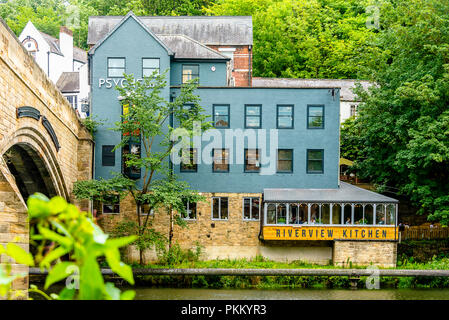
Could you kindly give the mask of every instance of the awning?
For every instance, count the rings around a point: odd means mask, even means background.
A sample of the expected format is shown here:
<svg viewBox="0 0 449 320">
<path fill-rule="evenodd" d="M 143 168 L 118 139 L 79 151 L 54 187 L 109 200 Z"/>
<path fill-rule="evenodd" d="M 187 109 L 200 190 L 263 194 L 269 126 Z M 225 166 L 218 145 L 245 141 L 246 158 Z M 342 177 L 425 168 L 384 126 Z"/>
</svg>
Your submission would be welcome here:
<svg viewBox="0 0 449 320">
<path fill-rule="evenodd" d="M 301 202 L 308 203 L 312 202 L 321 203 L 382 203 L 398 203 L 399 201 L 381 194 L 357 187 L 353 185 L 344 182 L 340 182 L 340 187 L 333 189 L 264 189 L 264 202 Z"/>
<path fill-rule="evenodd" d="M 344 165 L 351 166 L 353 165 L 353 161 L 347 160 L 349 159 L 341 158 L 340 157 L 339 165 Z"/>
</svg>

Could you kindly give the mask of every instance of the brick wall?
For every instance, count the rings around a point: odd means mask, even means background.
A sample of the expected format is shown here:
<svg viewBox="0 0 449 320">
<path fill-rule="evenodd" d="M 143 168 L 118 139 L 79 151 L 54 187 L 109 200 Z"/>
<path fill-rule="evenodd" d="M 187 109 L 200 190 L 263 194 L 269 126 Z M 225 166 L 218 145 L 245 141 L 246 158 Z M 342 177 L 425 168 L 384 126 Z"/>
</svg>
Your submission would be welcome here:
<svg viewBox="0 0 449 320">
<path fill-rule="evenodd" d="M 233 69 L 232 76 L 234 79 L 234 84 L 238 87 L 242 87 L 251 86 L 252 70 L 252 50 L 249 49 L 249 46 L 224 46 L 210 45 L 209 47 L 219 52 L 219 48 L 235 48 L 233 59 Z"/>
<path fill-rule="evenodd" d="M 372 264 L 383 267 L 395 267 L 397 258 L 397 242 L 393 241 L 334 241 L 333 256 L 334 265 L 347 266 L 349 260 L 354 265 L 361 265 L 363 266 Z"/>
</svg>

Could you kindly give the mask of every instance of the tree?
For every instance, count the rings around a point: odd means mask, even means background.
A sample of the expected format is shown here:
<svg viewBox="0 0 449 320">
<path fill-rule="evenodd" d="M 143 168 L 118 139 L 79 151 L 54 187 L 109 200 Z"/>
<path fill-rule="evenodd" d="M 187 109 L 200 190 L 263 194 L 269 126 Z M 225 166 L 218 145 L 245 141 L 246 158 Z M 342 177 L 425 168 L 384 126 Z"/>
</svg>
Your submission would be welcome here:
<svg viewBox="0 0 449 320">
<path fill-rule="evenodd" d="M 266 0 L 221 0 L 204 9 L 208 15 L 251 15 L 253 19 L 254 48 L 253 53 L 253 60 L 254 76 L 267 77 L 310 78 L 328 78 L 332 79 L 353 78 L 361 79 L 366 77 L 365 71 L 378 47 L 371 45 L 372 39 L 376 37 L 376 30 L 367 28 L 366 23 L 368 15 L 366 11 L 370 1 L 348 0 L 302 0 L 288 1 Z"/>
<path fill-rule="evenodd" d="M 449 224 L 449 186 L 447 182 L 449 177 L 449 124 L 448 120 L 449 88 L 449 4 L 448 0 L 429 0 L 424 2 L 416 0 L 402 0 L 391 3 L 384 2 L 380 9 L 381 29 L 377 44 L 383 54 L 376 57 L 376 61 L 370 67 L 372 79 L 377 85 L 365 92 L 359 88 L 358 93 L 362 100 L 359 109 L 358 125 L 364 129 L 360 131 L 363 142 L 366 159 L 361 162 L 361 173 L 368 177 L 374 182 L 383 185 L 385 189 L 392 188 L 409 197 L 419 208 L 419 213 L 428 213 L 430 219 L 439 221 L 444 224 Z"/>
<path fill-rule="evenodd" d="M 182 225 L 182 220 L 179 215 L 185 213 L 185 201 L 197 202 L 205 199 L 194 191 L 189 189 L 188 183 L 177 181 L 171 170 L 168 159 L 176 142 L 171 136 L 175 129 L 171 122 L 179 128 L 189 137 L 194 135 L 194 123 L 199 123 L 202 131 L 209 129 L 211 125 L 206 121 L 207 116 L 203 114 L 204 110 L 199 104 L 199 97 L 194 94 L 196 87 L 193 80 L 182 86 L 179 95 L 172 101 L 167 101 L 163 96 L 163 92 L 167 85 L 164 74 L 157 75 L 155 72 L 152 77 L 145 77 L 142 81 L 138 81 L 131 75 L 124 75 L 125 79 L 123 87 L 116 87 L 121 96 L 124 110 L 121 121 L 116 122 L 113 130 L 121 133 L 122 138 L 115 148 L 123 148 L 129 150 L 125 155 L 125 171 L 129 170 L 140 171 L 143 176 L 138 183 L 125 176 L 116 177 L 112 179 L 99 181 L 78 181 L 74 190 L 75 196 L 80 199 L 87 198 L 100 200 L 106 195 L 129 192 L 132 196 L 137 206 L 136 218 L 138 235 L 143 238 L 147 231 L 151 211 L 156 212 L 158 208 L 166 209 L 170 216 L 169 245 L 171 246 L 174 221 Z M 140 262 L 143 262 L 143 249 L 145 245 L 140 244 Z M 141 152 L 138 148 L 129 148 L 130 144 L 142 146 Z M 186 103 L 192 107 L 186 108 Z"/>
<path fill-rule="evenodd" d="M 352 161 L 362 161 L 366 157 L 364 153 L 364 146 L 361 134 L 362 129 L 359 122 L 357 122 L 355 117 L 350 117 L 344 121 L 341 125 L 340 134 L 340 153 L 341 157 L 345 158 Z"/>
</svg>

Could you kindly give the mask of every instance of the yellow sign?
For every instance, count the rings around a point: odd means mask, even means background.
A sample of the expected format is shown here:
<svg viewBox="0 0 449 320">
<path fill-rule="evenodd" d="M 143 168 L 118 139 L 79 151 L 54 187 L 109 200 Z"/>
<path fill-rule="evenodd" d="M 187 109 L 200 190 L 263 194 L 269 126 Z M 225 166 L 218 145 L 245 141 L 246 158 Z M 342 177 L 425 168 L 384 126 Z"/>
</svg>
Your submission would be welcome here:
<svg viewBox="0 0 449 320">
<path fill-rule="evenodd" d="M 263 226 L 263 238 L 266 240 L 346 240 L 397 240 L 397 227 L 374 227 L 338 226 L 276 226 Z"/>
</svg>

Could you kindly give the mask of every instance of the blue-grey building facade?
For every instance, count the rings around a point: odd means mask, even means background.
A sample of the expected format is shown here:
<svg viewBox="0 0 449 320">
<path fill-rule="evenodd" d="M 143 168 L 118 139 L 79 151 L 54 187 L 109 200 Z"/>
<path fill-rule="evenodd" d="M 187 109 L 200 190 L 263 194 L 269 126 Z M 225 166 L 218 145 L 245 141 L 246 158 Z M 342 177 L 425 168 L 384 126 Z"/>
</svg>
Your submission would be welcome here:
<svg viewBox="0 0 449 320">
<path fill-rule="evenodd" d="M 235 256 L 233 247 L 245 247 L 237 239 L 245 232 L 252 246 L 258 247 L 254 254 L 260 254 L 259 242 L 264 240 L 262 227 L 278 226 L 295 227 L 318 225 L 325 227 L 339 226 L 396 227 L 397 215 L 397 200 L 354 187 L 342 187 L 339 177 L 339 151 L 340 87 L 295 88 L 269 87 L 234 87 L 229 80 L 231 63 L 229 56 L 211 48 L 221 43 L 227 51 L 234 40 L 241 45 L 242 26 L 236 27 L 215 22 L 215 17 L 197 17 L 202 33 L 192 27 L 191 20 L 196 17 L 182 17 L 170 20 L 176 27 L 163 29 L 159 24 L 153 28 L 151 17 L 143 19 L 131 13 L 122 18 L 109 21 L 107 17 L 96 17 L 95 23 L 89 24 L 89 38 L 96 39 L 89 53 L 89 65 L 91 92 L 91 115 L 105 121 L 98 127 L 95 137 L 95 178 L 111 178 L 113 172 L 123 172 L 122 150 L 110 151 L 121 140 L 121 133 L 109 130 L 116 122 L 121 121 L 122 107 L 121 97 L 115 87 L 122 84 L 124 72 L 141 79 L 151 71 L 166 72 L 167 87 L 163 90 L 163 98 L 168 101 L 179 94 L 183 81 L 196 77 L 199 85 L 195 92 L 200 98 L 200 103 L 215 128 L 208 131 L 194 148 L 198 164 L 187 169 L 180 164 L 173 164 L 174 173 L 208 198 L 206 205 L 187 204 L 188 216 L 184 217 L 190 223 L 196 223 L 201 232 L 185 233 L 184 240 L 204 239 L 206 244 L 216 237 L 215 245 L 210 245 L 210 257 L 218 257 L 216 240 L 227 247 L 228 256 Z M 332 251 L 326 243 L 318 261 L 323 262 L 332 258 Z M 226 39 L 218 37 L 217 30 L 231 30 Z M 388 239 L 397 238 L 395 233 L 388 233 Z M 255 144 L 246 137 L 256 136 Z M 109 206 L 107 210 L 114 212 L 114 206 Z M 247 45 L 252 46 L 252 34 Z M 204 27 L 208 20 L 211 28 Z M 212 162 L 204 161 L 208 155 Z M 206 33 L 212 34 L 208 40 Z M 108 32 L 99 32 L 105 28 Z"/>
</svg>

